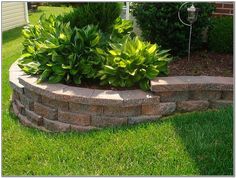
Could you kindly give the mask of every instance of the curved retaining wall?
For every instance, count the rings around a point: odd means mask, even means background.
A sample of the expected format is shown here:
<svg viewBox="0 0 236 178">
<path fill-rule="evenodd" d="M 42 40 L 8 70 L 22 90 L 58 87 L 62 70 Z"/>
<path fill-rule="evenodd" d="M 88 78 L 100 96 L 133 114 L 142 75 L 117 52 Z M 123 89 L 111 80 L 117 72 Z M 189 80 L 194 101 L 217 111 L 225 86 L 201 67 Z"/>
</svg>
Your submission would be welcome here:
<svg viewBox="0 0 236 178">
<path fill-rule="evenodd" d="M 69 86 L 61 84 L 36 84 L 37 78 L 24 74 L 15 62 L 10 69 L 10 84 L 13 89 L 12 101 L 13 111 L 19 118 L 21 123 L 27 126 L 34 127 L 46 131 L 51 131 L 55 132 L 72 130 L 77 131 L 86 131 L 94 129 L 99 129 L 103 127 L 140 123 L 141 122 L 157 120 L 163 116 L 171 114 L 175 112 L 184 112 L 202 110 L 209 108 L 217 108 L 232 105 L 233 97 L 233 78 L 227 77 L 209 77 L 205 76 L 195 77 L 190 76 L 172 77 L 159 77 L 151 82 L 151 92 L 146 92 L 139 90 L 131 90 L 119 91 L 91 89 Z"/>
</svg>

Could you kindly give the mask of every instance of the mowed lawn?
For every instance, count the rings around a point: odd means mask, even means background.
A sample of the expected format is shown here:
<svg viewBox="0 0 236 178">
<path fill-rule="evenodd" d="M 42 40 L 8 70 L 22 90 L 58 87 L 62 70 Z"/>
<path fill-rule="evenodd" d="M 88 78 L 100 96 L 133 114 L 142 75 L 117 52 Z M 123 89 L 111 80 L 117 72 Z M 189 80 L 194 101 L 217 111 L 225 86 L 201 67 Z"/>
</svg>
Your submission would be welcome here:
<svg viewBox="0 0 236 178">
<path fill-rule="evenodd" d="M 10 111 L 10 99 L 11 91 L 8 80 L 8 71 L 11 64 L 20 56 L 22 47 L 20 43 L 24 40 L 21 35 L 21 27 L 13 30 L 3 33 L 2 60 L 2 176 L 21 176 L 25 175 L 52 176 L 61 175 L 59 176 L 100 175 L 177 175 L 233 175 L 233 109 L 230 107 L 226 109 L 175 115 L 156 122 L 113 128 L 107 128 L 100 131 L 94 131 L 87 133 L 47 133 L 22 126 L 14 115 Z M 50 14 L 51 13 L 56 14 L 68 12 L 70 8 L 40 7 L 38 12 L 30 15 L 30 21 L 35 24 L 42 13 Z"/>
</svg>

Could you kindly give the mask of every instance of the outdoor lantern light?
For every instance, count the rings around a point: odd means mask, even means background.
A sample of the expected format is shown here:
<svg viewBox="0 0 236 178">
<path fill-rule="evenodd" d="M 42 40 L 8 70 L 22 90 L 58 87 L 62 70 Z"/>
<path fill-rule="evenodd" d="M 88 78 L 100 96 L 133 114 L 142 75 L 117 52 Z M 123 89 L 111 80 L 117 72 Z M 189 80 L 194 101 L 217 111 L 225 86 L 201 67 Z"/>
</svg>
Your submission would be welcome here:
<svg viewBox="0 0 236 178">
<path fill-rule="evenodd" d="M 192 5 L 188 8 L 187 9 L 188 15 L 187 19 L 189 23 L 190 24 L 185 23 L 181 18 L 180 13 L 181 10 L 184 6 L 185 5 L 190 2 L 185 2 L 187 3 L 183 3 L 180 7 L 178 13 L 178 17 L 181 23 L 183 23 L 185 25 L 190 27 L 189 38 L 188 53 L 188 62 L 190 59 L 190 53 L 191 41 L 192 25 L 197 19 L 199 9 L 195 8 L 195 7 L 192 2 Z"/>
<path fill-rule="evenodd" d="M 188 8 L 187 7 L 188 15 L 188 20 L 190 23 L 190 24 L 194 23 L 197 19 L 198 11 L 194 6 L 192 3 L 192 6 Z"/>
</svg>

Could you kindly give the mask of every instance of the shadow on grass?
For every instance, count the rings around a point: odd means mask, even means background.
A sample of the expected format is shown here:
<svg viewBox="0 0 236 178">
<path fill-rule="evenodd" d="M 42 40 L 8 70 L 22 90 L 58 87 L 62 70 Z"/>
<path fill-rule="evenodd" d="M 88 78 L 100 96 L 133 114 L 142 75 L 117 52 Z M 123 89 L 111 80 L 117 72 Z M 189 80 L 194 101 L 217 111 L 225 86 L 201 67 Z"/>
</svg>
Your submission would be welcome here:
<svg viewBox="0 0 236 178">
<path fill-rule="evenodd" d="M 2 43 L 3 45 L 10 42 L 10 41 L 15 40 L 20 37 L 21 37 L 22 33 L 21 32 L 23 28 L 23 26 L 19 27 L 17 27 L 13 29 L 6 31 L 2 33 Z"/>
<path fill-rule="evenodd" d="M 208 111 L 200 113 L 192 113 L 175 116 L 175 118 L 170 120 L 174 127 L 176 132 L 181 138 L 188 152 L 197 165 L 202 175 L 233 175 L 233 110 L 231 106 L 230 108 L 219 110 L 213 111 Z"/>
</svg>

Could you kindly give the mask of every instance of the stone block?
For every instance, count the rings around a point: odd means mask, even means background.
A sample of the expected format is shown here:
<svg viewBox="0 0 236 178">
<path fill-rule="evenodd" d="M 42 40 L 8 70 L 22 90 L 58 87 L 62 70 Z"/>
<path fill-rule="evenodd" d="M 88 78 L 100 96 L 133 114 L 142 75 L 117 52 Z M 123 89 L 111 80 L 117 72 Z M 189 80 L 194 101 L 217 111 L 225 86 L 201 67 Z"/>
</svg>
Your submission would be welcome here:
<svg viewBox="0 0 236 178">
<path fill-rule="evenodd" d="M 27 109 L 26 108 L 25 112 L 27 119 L 31 121 L 33 123 L 37 125 L 42 125 L 43 124 L 43 120 L 42 116 L 39 115 L 35 113 L 34 112 Z"/>
<path fill-rule="evenodd" d="M 51 108 L 37 102 L 35 102 L 34 105 L 34 112 L 39 115 L 48 119 L 53 120 L 57 120 L 57 110 L 53 108 Z"/>
<path fill-rule="evenodd" d="M 157 77 L 156 79 L 152 80 L 151 81 L 151 91 L 155 92 L 159 92 L 176 91 L 186 91 L 188 88 L 188 83 L 182 80 L 177 77 Z"/>
<path fill-rule="evenodd" d="M 57 121 L 50 120 L 45 118 L 43 118 L 43 123 L 45 128 L 51 131 L 56 132 L 65 132 L 70 130 L 70 124 L 64 123 Z"/>
<path fill-rule="evenodd" d="M 206 110 L 208 108 L 209 104 L 209 102 L 205 100 L 190 100 L 188 101 L 181 101 L 177 102 L 177 110 L 180 111 L 186 112 L 195 111 L 199 111 Z"/>
<path fill-rule="evenodd" d="M 222 100 L 229 100 L 233 101 L 233 91 L 223 91 L 222 94 Z M 218 99 L 219 99 L 219 98 L 218 97 Z M 216 100 L 217 100 L 217 99 L 216 98 Z"/>
<path fill-rule="evenodd" d="M 210 108 L 216 108 L 217 109 L 226 107 L 231 106 L 233 105 L 233 101 L 231 100 L 214 100 L 216 101 L 211 101 L 210 104 Z"/>
<path fill-rule="evenodd" d="M 38 94 L 33 91 L 30 90 L 26 88 L 24 88 L 24 93 L 26 97 L 33 101 L 37 102 L 41 102 L 41 95 Z"/>
<path fill-rule="evenodd" d="M 92 126 L 101 127 L 111 126 L 126 125 L 127 123 L 128 118 L 127 120 L 127 118 L 117 117 L 101 116 L 92 116 L 91 119 L 91 124 Z"/>
<path fill-rule="evenodd" d="M 65 87 L 57 93 L 57 97 L 55 97 L 59 100 L 69 101 L 72 102 L 86 104 L 90 104 L 90 99 L 93 93 L 94 93 L 94 89 L 90 89 L 86 88 L 76 87 L 68 86 L 64 85 Z"/>
<path fill-rule="evenodd" d="M 65 112 L 60 110 L 58 112 L 58 119 L 59 121 L 71 124 L 79 125 L 83 126 L 87 126 L 90 125 L 90 115 L 86 114 L 82 114 L 69 112 Z"/>
<path fill-rule="evenodd" d="M 21 114 L 18 115 L 20 122 L 21 123 L 26 126 L 29 127 L 34 127 L 34 126 L 27 118 L 27 117 Z"/>
<path fill-rule="evenodd" d="M 189 91 L 189 99 L 192 100 L 217 100 L 221 98 L 221 91 L 207 91 L 201 90 L 197 90 L 195 91 Z"/>
<path fill-rule="evenodd" d="M 130 106 L 126 107 L 116 106 L 104 106 L 103 112 L 104 110 L 104 115 L 109 116 L 125 117 L 130 116 L 135 116 L 140 115 L 142 111 L 142 107 L 140 106 Z"/>
<path fill-rule="evenodd" d="M 159 92 L 155 94 L 159 96 L 160 96 L 160 102 L 172 102 L 181 101 L 188 100 L 189 96 L 189 95 L 188 91 L 169 91 L 165 92 Z"/>
<path fill-rule="evenodd" d="M 12 107 L 13 111 L 17 117 L 19 115 L 19 111 L 15 103 L 16 102 L 12 102 Z"/>
<path fill-rule="evenodd" d="M 159 104 L 154 105 L 156 104 L 150 104 L 148 105 L 142 105 L 142 115 L 158 115 L 160 111 L 159 110 Z"/>
<path fill-rule="evenodd" d="M 25 93 L 24 92 L 24 86 L 19 83 L 18 78 L 12 78 L 11 75 L 10 73 L 10 75 L 9 82 L 12 89 L 16 91 L 21 94 Z"/>
<path fill-rule="evenodd" d="M 159 108 L 159 114 L 164 116 L 172 114 L 174 111 L 175 113 L 176 107 L 176 103 L 174 102 L 167 102 L 165 103 L 160 103 Z"/>
<path fill-rule="evenodd" d="M 12 98 L 13 102 L 15 100 L 20 100 L 20 96 L 19 92 L 18 92 L 14 90 L 13 89 Z"/>
<path fill-rule="evenodd" d="M 162 115 L 155 115 L 143 116 L 144 115 L 140 116 L 132 117 L 128 118 L 128 124 L 134 124 L 146 122 L 154 121 L 158 120 L 161 116 Z"/>
<path fill-rule="evenodd" d="M 71 129 L 72 131 L 83 132 L 87 132 L 93 130 L 99 130 L 99 128 L 91 126 L 85 126 L 71 125 Z"/>
<path fill-rule="evenodd" d="M 69 103 L 69 110 L 73 112 L 83 113 L 96 114 L 103 114 L 103 107 L 98 105 L 81 104 L 77 103 Z"/>
<path fill-rule="evenodd" d="M 104 90 L 99 90 L 95 89 L 93 93 L 89 99 L 89 104 L 98 105 L 104 105 L 102 106 L 111 105 L 117 105 L 121 106 L 123 102 L 123 97 L 122 99 L 120 91 Z"/>
<path fill-rule="evenodd" d="M 30 110 L 34 110 L 34 103 L 31 99 L 27 97 L 23 94 L 20 94 L 20 101 L 24 106 L 26 108 Z"/>
<path fill-rule="evenodd" d="M 144 104 L 159 104 L 160 101 L 159 96 L 153 95 L 153 93 L 149 92 L 145 92 L 141 90 L 128 90 L 124 91 L 121 91 L 119 92 L 123 100 L 123 102 L 122 106 L 138 106 Z"/>
<path fill-rule="evenodd" d="M 52 99 L 48 97 L 44 96 L 42 96 L 42 104 L 43 104 L 52 108 L 56 109 L 60 109 L 66 111 L 70 110 L 69 109 L 69 103 L 62 100 L 58 100 Z"/>
<path fill-rule="evenodd" d="M 17 98 L 15 101 L 17 109 L 18 109 L 19 113 L 24 114 L 25 114 L 24 109 L 24 105 L 22 104 L 21 103 Z"/>
</svg>

